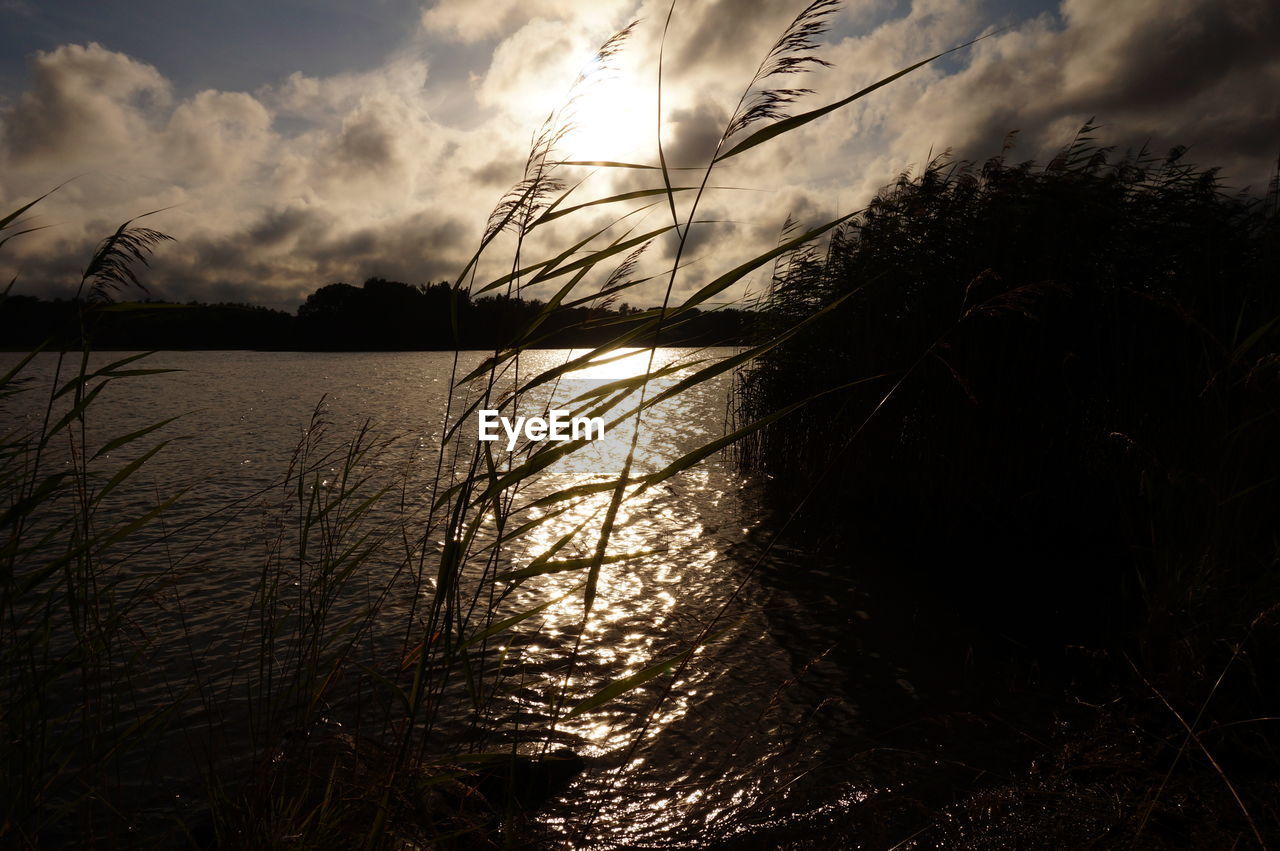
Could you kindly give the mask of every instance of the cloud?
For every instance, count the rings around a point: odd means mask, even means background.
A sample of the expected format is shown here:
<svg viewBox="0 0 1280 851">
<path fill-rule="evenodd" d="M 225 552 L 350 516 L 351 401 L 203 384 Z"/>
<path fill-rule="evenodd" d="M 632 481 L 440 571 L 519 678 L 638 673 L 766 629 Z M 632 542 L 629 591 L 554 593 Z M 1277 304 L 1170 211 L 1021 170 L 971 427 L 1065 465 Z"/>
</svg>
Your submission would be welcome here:
<svg viewBox="0 0 1280 851">
<path fill-rule="evenodd" d="M 179 241 L 163 246 L 145 277 L 154 296 L 178 299 L 250 295 L 253 301 L 291 309 L 316 287 L 334 280 L 359 280 L 376 273 L 416 281 L 437 279 L 460 261 L 483 221 L 483 205 L 492 203 L 493 186 L 477 190 L 460 176 L 490 165 L 491 152 L 462 145 L 458 131 L 434 123 L 423 98 L 426 63 L 402 56 L 368 72 L 316 79 L 297 74 L 255 93 L 206 90 L 179 97 L 157 69 L 96 45 L 68 46 L 34 56 L 31 87 L 0 117 L 4 131 L 0 146 L 0 205 L 7 211 L 73 177 L 37 208 L 34 223 L 53 226 L 7 245 L 2 271 L 19 277 L 19 290 L 69 295 L 95 242 L 125 220 L 151 209 L 165 209 L 145 223 L 173 234 Z"/>
<path fill-rule="evenodd" d="M 400 177 L 407 166 L 403 132 L 410 123 L 402 102 L 395 98 L 382 96 L 373 98 L 361 104 L 360 108 L 345 118 L 334 148 L 334 162 L 348 180 L 368 177 L 383 181 Z"/>
<path fill-rule="evenodd" d="M 678 9 L 673 25 L 677 28 L 679 46 L 673 54 L 676 66 L 686 72 L 715 72 L 730 69 L 745 70 L 750 74 L 802 6 L 788 3 L 761 3 L 754 0 L 714 0 L 689 9 Z"/>
<path fill-rule="evenodd" d="M 149 131 L 149 118 L 165 105 L 169 97 L 169 84 L 155 68 L 93 43 L 84 46 L 65 45 L 47 53 L 39 52 L 31 63 L 32 86 L 4 118 L 5 142 L 15 165 L 49 164 L 72 159 L 106 161 L 125 153 L 133 140 Z"/>
<path fill-rule="evenodd" d="M 176 177 L 185 185 L 196 185 L 242 173 L 266 157 L 275 141 L 270 114 L 260 102 L 249 94 L 205 91 L 178 105 L 170 115 L 161 143 L 167 150 L 168 157 L 176 168 Z"/>
<path fill-rule="evenodd" d="M 33 15 L 35 10 L 26 0 L 0 0 L 0 13 L 29 17 Z"/>
<path fill-rule="evenodd" d="M 670 163 L 679 166 L 693 167 L 706 162 L 714 153 L 729 118 L 727 110 L 720 104 L 703 102 L 691 107 L 675 108 L 669 115 L 664 134 L 664 152 Z"/>
<path fill-rule="evenodd" d="M 247 229 L 247 237 L 251 243 L 262 248 L 290 248 L 325 239 L 335 223 L 316 208 L 294 204 L 282 209 L 269 211 Z"/>
<path fill-rule="evenodd" d="M 611 21 L 616 23 L 618 11 L 632 4 L 618 0 L 598 0 L 589 4 L 565 2 L 565 0 L 492 0 L 486 3 L 476 3 L 469 0 L 443 0 L 423 11 L 421 18 L 422 28 L 429 33 L 440 35 L 468 44 L 509 36 L 534 20 L 572 21 L 575 25 L 598 30 L 608 29 Z"/>
<path fill-rule="evenodd" d="M 178 91 L 162 70 L 91 42 L 34 54 L 27 90 L 0 102 L 0 201 L 6 211 L 78 174 L 43 205 L 41 223 L 57 226 L 6 245 L 0 274 L 20 273 L 20 288 L 66 291 L 96 240 L 126 218 L 151 209 L 170 208 L 151 222 L 179 238 L 158 256 L 150 278 L 157 296 L 192 298 L 236 297 L 291 308 L 322 284 L 379 275 L 417 282 L 452 277 L 470 255 L 492 204 L 519 177 L 530 137 L 606 37 L 635 18 L 644 20 L 609 74 L 584 90 L 564 153 L 588 158 L 654 161 L 656 63 L 667 2 L 624 0 L 587 4 L 558 0 L 497 0 L 487 5 L 445 0 L 423 12 L 420 29 L 373 68 L 323 76 L 294 73 L 247 91 Z M 720 166 L 711 184 L 752 189 L 708 191 L 698 216 L 718 223 L 696 228 L 686 260 L 699 259 L 677 283 L 677 295 L 700 285 L 711 272 L 772 244 L 788 212 L 809 223 L 855 208 L 903 169 L 947 148 L 972 159 L 995 154 L 1008 131 L 1021 130 L 1015 157 L 1046 159 L 1091 115 L 1103 122 L 1099 140 L 1124 146 L 1189 144 L 1201 164 L 1221 165 L 1231 184 L 1261 186 L 1272 173 L 1280 130 L 1280 9 L 1267 0 L 1066 0 L 1056 7 L 896 82 L 857 103 Z M 762 55 L 799 8 L 797 4 L 710 0 L 678 6 L 665 52 L 662 141 L 670 163 L 692 165 L 705 160 Z M 785 83 L 818 89 L 797 110 L 833 101 L 913 62 L 976 36 L 987 23 L 1009 23 L 988 0 L 866 0 L 839 17 L 823 55 L 836 67 Z M 574 192 L 577 200 L 656 185 L 653 172 L 603 170 Z M 551 236 L 564 240 L 610 222 L 614 207 L 585 210 L 576 229 L 560 222 Z M 670 221 L 661 203 L 624 224 L 654 229 Z M 522 248 L 526 260 L 553 253 L 555 241 L 534 240 Z M 646 305 L 661 296 L 662 283 L 628 299 Z M 673 256 L 669 237 L 644 262 Z M 465 53 L 467 74 L 439 63 Z M 510 262 L 495 252 L 492 272 Z M 572 184 L 589 172 L 564 171 Z"/>
<path fill-rule="evenodd" d="M 1046 14 L 976 46 L 964 67 L 946 76 L 935 70 L 903 81 L 879 101 L 882 111 L 860 114 L 884 132 L 877 142 L 880 163 L 893 150 L 902 164 L 925 156 L 927 148 L 950 148 L 963 157 L 984 157 L 996 153 L 1006 133 L 1019 129 L 1018 156 L 1044 158 L 1068 142 L 1084 122 L 1095 115 L 1104 127 L 1096 134 L 1101 142 L 1136 147 L 1148 142 L 1157 153 L 1177 144 L 1191 144 L 1199 162 L 1223 166 L 1225 175 L 1236 185 L 1261 186 L 1269 175 L 1280 140 L 1280 57 L 1271 46 L 1280 42 L 1280 9 L 1265 0 L 1224 4 L 1206 0 L 1136 0 L 1120 4 L 1098 0 L 1065 0 L 1056 16 Z M 864 39 L 842 45 L 846 64 L 868 58 L 876 50 Z M 876 62 L 882 70 L 912 58 L 900 50 Z M 955 42 L 969 34 L 952 29 L 950 36 Z M 944 48 L 945 40 L 937 40 L 925 49 Z"/>
</svg>

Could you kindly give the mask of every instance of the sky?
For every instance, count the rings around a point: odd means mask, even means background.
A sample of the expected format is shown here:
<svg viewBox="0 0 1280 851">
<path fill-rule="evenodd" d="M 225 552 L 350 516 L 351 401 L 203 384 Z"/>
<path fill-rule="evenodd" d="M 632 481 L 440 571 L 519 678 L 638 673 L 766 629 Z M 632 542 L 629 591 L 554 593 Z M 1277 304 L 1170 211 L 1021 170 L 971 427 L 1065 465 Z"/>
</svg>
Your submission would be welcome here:
<svg viewBox="0 0 1280 851">
<path fill-rule="evenodd" d="M 522 175 L 532 135 L 585 73 L 566 118 L 575 126 L 559 145 L 563 158 L 656 163 L 659 131 L 669 165 L 695 167 L 705 163 L 759 61 L 805 3 L 679 0 L 663 42 L 669 0 L 442 0 L 432 3 L 401 0 L 252 2 L 0 0 L 0 216 L 57 187 L 27 218 L 31 232 L 0 247 L 0 273 L 20 294 L 72 294 L 95 244 L 128 218 L 161 209 L 141 222 L 176 237 L 161 247 L 143 281 L 155 299 L 247 302 L 291 310 L 321 285 L 378 276 L 417 283 L 454 279 L 475 250 L 493 206 Z M 801 111 L 832 102 L 920 59 L 995 30 L 996 34 L 897 81 L 871 96 L 717 167 L 693 231 L 675 294 L 692 291 L 718 270 L 774 243 L 787 215 L 811 225 L 860 208 L 881 187 L 940 153 L 981 161 L 999 152 L 1006 135 L 1018 130 L 1012 158 L 1046 161 L 1093 116 L 1101 143 L 1159 151 L 1188 144 L 1192 162 L 1219 167 L 1228 189 L 1263 192 L 1280 151 L 1280 4 L 1259 0 L 850 0 L 832 17 L 819 54 L 831 65 L 786 83 L 814 90 L 792 107 Z M 520 248 L 525 264 L 612 222 L 637 205 L 586 208 Z M 562 167 L 576 201 L 660 185 L 654 172 Z M 599 238 L 666 225 L 670 214 L 662 205 L 634 213 Z M 590 61 L 601 43 L 633 21 L 638 22 L 618 55 L 604 65 Z M 480 275 L 496 276 L 511 267 L 513 246 L 499 243 L 485 256 Z M 653 245 L 643 261 L 659 269 L 675 249 L 670 238 Z M 655 283 L 631 298 L 646 307 L 662 298 Z M 664 74 L 661 116 L 656 97 L 659 50 Z"/>
</svg>

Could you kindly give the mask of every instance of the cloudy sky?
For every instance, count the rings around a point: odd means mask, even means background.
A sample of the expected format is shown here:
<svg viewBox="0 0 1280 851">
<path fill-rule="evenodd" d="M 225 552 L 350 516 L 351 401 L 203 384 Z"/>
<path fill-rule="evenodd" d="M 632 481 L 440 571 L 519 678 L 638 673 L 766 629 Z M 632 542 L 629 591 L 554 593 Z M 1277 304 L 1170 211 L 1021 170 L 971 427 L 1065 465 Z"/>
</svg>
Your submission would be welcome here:
<svg viewBox="0 0 1280 851">
<path fill-rule="evenodd" d="M 245 301 L 290 309 L 321 285 L 378 275 L 413 282 L 451 279 L 474 250 L 492 206 L 521 175 L 531 135 L 584 69 L 592 80 L 575 106 L 576 129 L 561 144 L 565 157 L 654 162 L 658 124 L 670 163 L 695 167 L 712 147 L 762 55 L 803 4 L 778 0 L 680 0 L 667 38 L 662 121 L 654 98 L 658 49 L 669 0 L 365 0 L 359 3 L 330 0 L 131 0 L 0 0 L 0 211 L 6 212 L 58 185 L 29 223 L 49 227 L 3 246 L 0 271 L 20 292 L 54 294 L 71 290 L 94 243 L 126 218 L 163 207 L 148 223 L 173 235 L 146 278 L 153 295 L 174 300 Z M 693 288 L 722 261 L 773 241 L 787 213 L 810 223 L 858 207 L 898 173 L 947 148 L 962 157 L 986 158 L 1018 129 L 1017 157 L 1043 159 L 1069 140 L 1083 121 L 1097 115 L 1101 139 L 1121 147 L 1190 145 L 1197 163 L 1220 166 L 1230 188 L 1263 190 L 1280 154 L 1280 7 L 1264 0 L 850 0 L 832 20 L 821 54 L 833 67 L 806 76 L 803 110 L 834 100 L 919 59 L 1000 27 L 1008 28 L 796 133 L 725 164 L 705 208 L 682 289 Z M 651 185 L 643 172 L 566 170 L 579 199 Z M 611 68 L 594 68 L 589 61 L 600 43 L 633 20 L 641 22 Z M 598 207 L 549 236 L 554 240 L 609 221 Z M 658 208 L 627 220 L 658 228 L 669 214 Z M 495 274 L 510 255 L 489 262 Z M 550 244 L 525 247 L 529 258 Z"/>
</svg>

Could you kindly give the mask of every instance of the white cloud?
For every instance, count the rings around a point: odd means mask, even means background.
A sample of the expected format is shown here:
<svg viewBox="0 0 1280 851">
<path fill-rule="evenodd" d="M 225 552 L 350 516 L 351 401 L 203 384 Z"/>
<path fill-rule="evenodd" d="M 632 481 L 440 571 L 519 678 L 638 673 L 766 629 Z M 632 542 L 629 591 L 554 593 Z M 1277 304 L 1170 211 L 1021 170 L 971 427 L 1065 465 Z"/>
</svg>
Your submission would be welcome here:
<svg viewBox="0 0 1280 851">
<path fill-rule="evenodd" d="M 220 92 L 209 90 L 179 104 L 170 115 L 161 143 L 166 149 L 166 160 L 172 164 L 174 179 L 182 185 L 200 185 L 245 174 L 262 163 L 278 140 L 271 130 L 272 119 L 265 107 L 250 94 Z"/>
<path fill-rule="evenodd" d="M 151 131 L 151 119 L 167 105 L 171 91 L 167 80 L 154 68 L 91 42 L 88 46 L 65 45 L 47 53 L 38 53 L 32 62 L 32 86 L 4 118 L 7 151 L 17 165 L 47 165 L 71 160 L 104 162 L 126 155 L 135 139 Z"/>
</svg>

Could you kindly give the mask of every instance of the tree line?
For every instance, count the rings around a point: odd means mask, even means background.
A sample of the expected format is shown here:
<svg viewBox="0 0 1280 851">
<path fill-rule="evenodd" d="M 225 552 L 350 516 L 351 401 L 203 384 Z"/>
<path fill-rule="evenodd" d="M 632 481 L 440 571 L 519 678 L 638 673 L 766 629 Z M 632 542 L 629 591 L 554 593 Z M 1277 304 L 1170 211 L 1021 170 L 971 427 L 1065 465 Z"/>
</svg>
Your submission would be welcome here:
<svg viewBox="0 0 1280 851">
<path fill-rule="evenodd" d="M 360 286 L 335 282 L 315 290 L 293 314 L 260 306 L 230 303 L 213 304 L 154 301 L 108 305 L 91 313 L 93 327 L 87 329 L 95 348 L 129 350 L 263 349 L 329 351 L 495 349 L 516 343 L 545 348 L 588 346 L 605 342 L 629 324 L 652 319 L 652 314 L 624 303 L 574 307 L 550 306 L 541 300 L 502 295 L 475 298 L 444 283 L 414 285 L 373 276 Z M 82 333 L 82 304 L 74 300 L 46 299 L 12 294 L 0 301 L 0 348 L 26 350 L 47 342 L 76 345 Z M 663 329 L 660 339 L 641 335 L 636 344 L 691 345 L 735 345 L 746 341 L 757 321 L 754 313 L 737 309 L 689 312 Z M 542 316 L 531 338 L 520 341 L 516 335 Z"/>
</svg>

